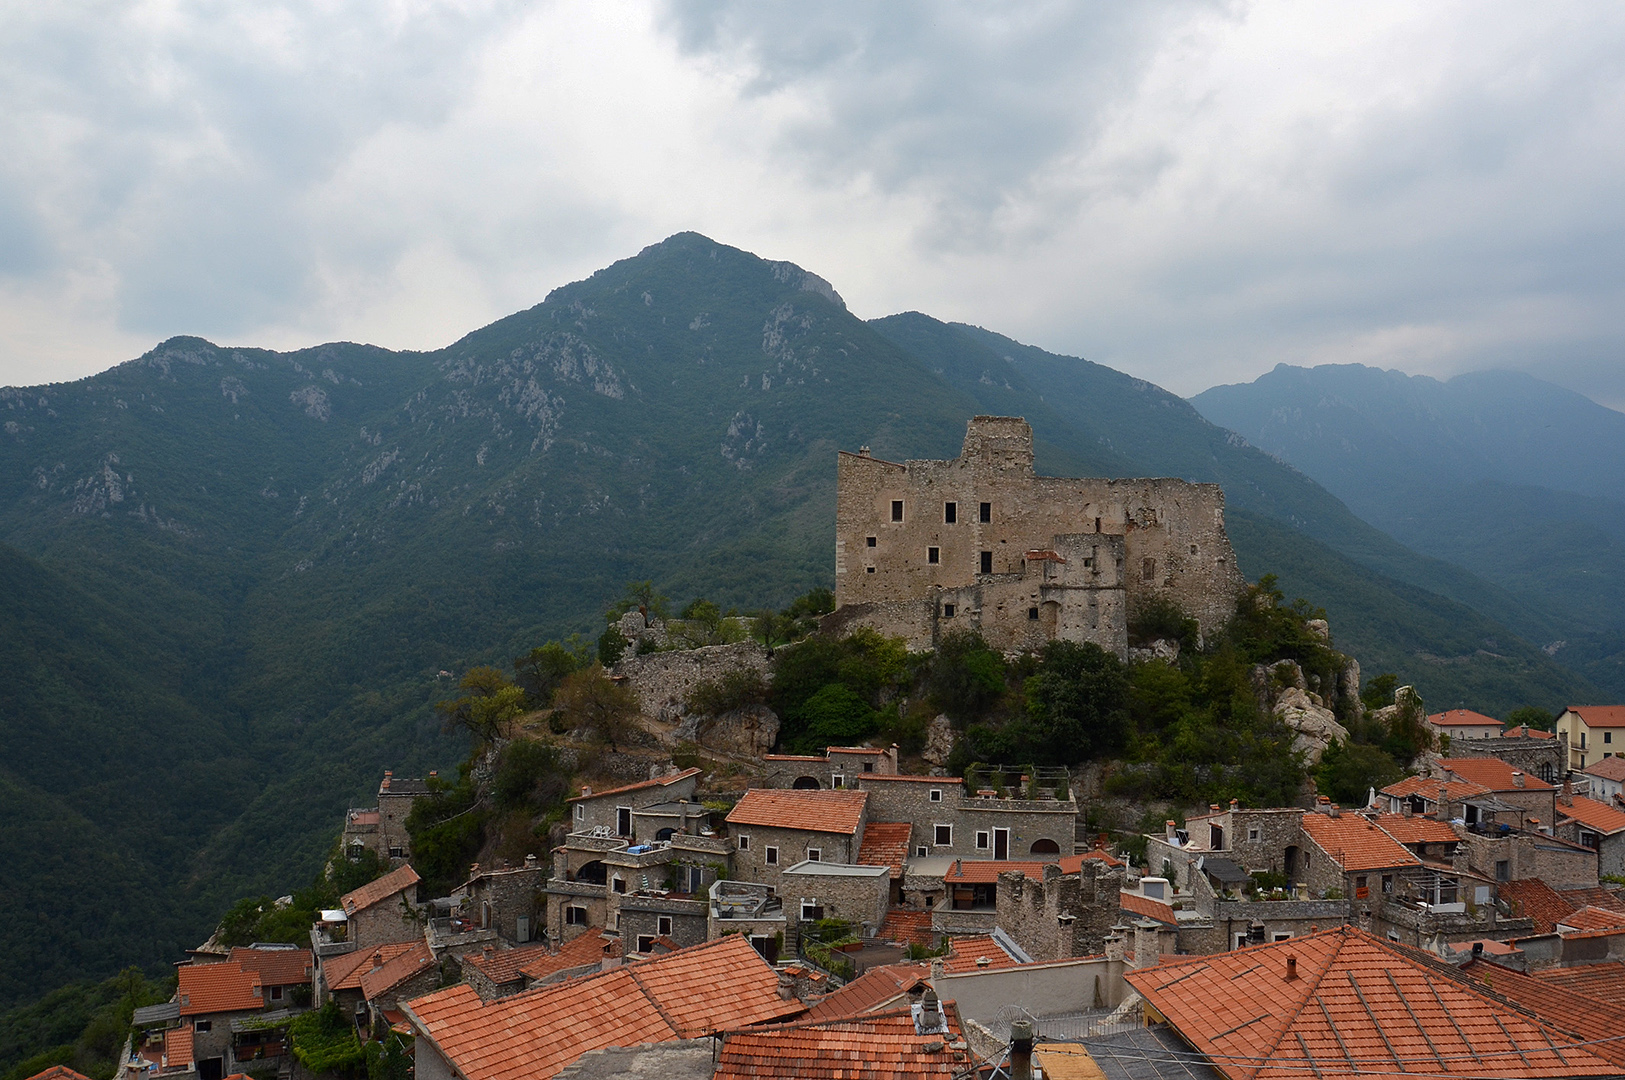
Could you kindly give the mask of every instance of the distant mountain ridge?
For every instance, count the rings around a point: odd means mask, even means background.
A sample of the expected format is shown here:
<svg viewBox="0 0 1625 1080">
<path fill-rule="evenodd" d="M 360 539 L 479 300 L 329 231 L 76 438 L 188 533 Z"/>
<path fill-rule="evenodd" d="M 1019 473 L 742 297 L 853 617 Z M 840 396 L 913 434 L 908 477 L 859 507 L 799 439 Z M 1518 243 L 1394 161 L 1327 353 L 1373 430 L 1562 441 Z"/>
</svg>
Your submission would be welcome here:
<svg viewBox="0 0 1625 1080">
<path fill-rule="evenodd" d="M 1501 587 L 1516 602 L 1493 601 L 1489 611 L 1615 696 L 1625 695 L 1625 415 L 1523 373 L 1489 371 L 1457 376 L 1447 382 L 1356 365 L 1330 365 L 1308 369 L 1282 365 L 1251 383 L 1211 388 L 1191 400 L 1204 415 L 1313 477 L 1365 519 L 1417 551 L 1449 562 Z"/>
<path fill-rule="evenodd" d="M 117 846 L 124 904 L 150 935 L 126 949 L 92 949 L 103 928 L 91 903 L 43 920 L 39 899 L 67 890 L 95 898 L 105 866 L 76 847 L 59 859 L 24 861 L 24 877 L 0 894 L 0 1003 L 59 981 L 63 967 L 31 963 L 20 939 L 31 934 L 93 975 L 173 952 L 237 895 L 309 877 L 349 800 L 366 796 L 385 766 L 402 773 L 452 767 L 462 747 L 441 733 L 430 704 L 448 688 L 438 672 L 509 658 L 549 637 L 599 628 L 602 606 L 627 580 L 648 578 L 669 595 L 756 609 L 830 583 L 833 563 L 834 450 L 865 445 L 891 459 L 953 457 L 970 414 L 1024 414 L 1035 426 L 1039 470 L 1057 475 L 1173 475 L 1225 484 L 1237 550 L 1248 575 L 1278 571 L 1288 592 L 1327 606 L 1339 641 L 1371 669 L 1398 671 L 1432 699 L 1492 709 L 1593 697 L 1596 689 L 1483 612 L 1492 600 L 1516 609 L 1517 599 L 1455 566 L 1422 558 L 1357 519 L 1331 494 L 1148 382 L 916 313 L 863 323 L 818 276 L 686 233 L 672 237 L 432 353 L 337 343 L 285 354 L 174 337 L 140 358 L 78 383 L 0 390 L 0 565 L 14 567 L 1 612 L 25 626 L 59 608 L 72 633 L 17 638 L 52 642 L 0 719 L 0 789 L 25 820 L 74 820 L 68 833 Z"/>
</svg>

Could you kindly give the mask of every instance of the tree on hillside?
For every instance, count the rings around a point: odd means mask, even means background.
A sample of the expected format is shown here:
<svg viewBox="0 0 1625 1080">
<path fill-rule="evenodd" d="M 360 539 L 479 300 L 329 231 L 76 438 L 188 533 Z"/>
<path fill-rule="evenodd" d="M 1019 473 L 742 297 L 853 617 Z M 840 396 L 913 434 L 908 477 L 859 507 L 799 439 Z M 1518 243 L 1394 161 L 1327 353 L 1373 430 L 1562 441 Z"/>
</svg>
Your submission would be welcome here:
<svg viewBox="0 0 1625 1080">
<path fill-rule="evenodd" d="M 539 709 L 548 707 L 558 686 L 566 676 L 588 664 L 592 654 L 592 646 L 574 635 L 568 643 L 549 642 L 512 661 L 517 684 L 525 691 L 527 707 Z"/>
<path fill-rule="evenodd" d="M 460 697 L 435 704 L 448 730 L 460 727 L 470 732 L 478 742 L 486 743 L 493 741 L 504 733 L 508 722 L 525 711 L 526 695 L 523 689 L 511 683 L 501 671 L 493 667 L 479 666 L 469 670 L 459 682 Z"/>
<path fill-rule="evenodd" d="M 977 631 L 959 630 L 943 636 L 927 667 L 931 705 L 961 725 L 982 716 L 1004 695 L 1006 687 L 1006 666 L 1003 655 L 990 648 Z"/>
<path fill-rule="evenodd" d="M 1522 706 L 1511 711 L 1504 719 L 1509 729 L 1526 725 L 1531 729 L 1549 731 L 1555 727 L 1556 716 L 1546 710 L 1533 706 Z"/>
<path fill-rule="evenodd" d="M 1050 642 L 1042 652 L 1042 668 L 1026 682 L 1027 716 L 1036 750 L 1043 763 L 1070 764 L 1121 750 L 1126 742 L 1128 727 L 1128 678 L 1123 664 L 1112 654 L 1091 643 L 1081 644 L 1059 640 Z"/>
<path fill-rule="evenodd" d="M 638 712 L 638 701 L 630 688 L 609 678 L 601 665 L 595 664 L 565 677 L 554 696 L 555 707 L 566 719 L 570 726 L 586 728 L 598 739 L 617 751 L 621 743 L 626 741 L 634 729 L 634 720 Z"/>
</svg>

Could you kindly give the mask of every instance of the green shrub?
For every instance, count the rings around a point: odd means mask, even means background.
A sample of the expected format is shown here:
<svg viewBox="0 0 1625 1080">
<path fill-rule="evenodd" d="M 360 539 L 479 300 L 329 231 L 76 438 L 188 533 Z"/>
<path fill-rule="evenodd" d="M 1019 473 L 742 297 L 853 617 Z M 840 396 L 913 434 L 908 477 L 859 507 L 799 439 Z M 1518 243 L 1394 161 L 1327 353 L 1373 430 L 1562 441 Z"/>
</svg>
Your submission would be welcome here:
<svg viewBox="0 0 1625 1080">
<path fill-rule="evenodd" d="M 365 1052 L 354 1028 L 341 1011 L 335 998 L 330 1000 L 321 1009 L 302 1014 L 290 1024 L 291 1046 L 294 1056 L 311 1072 L 322 1073 L 353 1069 L 365 1061 Z"/>
<path fill-rule="evenodd" d="M 684 704 L 689 712 L 709 716 L 715 716 L 766 703 L 769 691 L 767 682 L 761 673 L 753 669 L 742 669 L 727 672 L 720 679 L 704 681 L 695 685 Z"/>
</svg>

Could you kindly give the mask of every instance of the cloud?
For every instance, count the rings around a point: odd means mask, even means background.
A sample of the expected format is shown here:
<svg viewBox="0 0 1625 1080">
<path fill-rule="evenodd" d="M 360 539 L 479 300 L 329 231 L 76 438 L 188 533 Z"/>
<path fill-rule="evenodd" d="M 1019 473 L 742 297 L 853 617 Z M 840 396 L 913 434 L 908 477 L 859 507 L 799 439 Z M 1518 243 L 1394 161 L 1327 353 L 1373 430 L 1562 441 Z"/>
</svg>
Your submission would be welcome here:
<svg viewBox="0 0 1625 1080">
<path fill-rule="evenodd" d="M 1131 371 L 1183 393 L 1255 376 L 1276 364 L 1358 361 L 1445 376 L 1479 366 L 1522 366 L 1615 405 L 1625 404 L 1622 274 L 1625 15 L 1608 6 L 1371 4 L 1345 9 L 1277 3 L 926 5 L 396 3 L 146 4 L 110 10 L 19 4 L 0 17 L 0 382 L 34 382 L 102 368 L 176 332 L 282 347 L 345 336 L 400 347 L 435 347 L 673 232 L 686 228 L 819 271 L 865 316 L 911 308 L 974 322 Z"/>
</svg>

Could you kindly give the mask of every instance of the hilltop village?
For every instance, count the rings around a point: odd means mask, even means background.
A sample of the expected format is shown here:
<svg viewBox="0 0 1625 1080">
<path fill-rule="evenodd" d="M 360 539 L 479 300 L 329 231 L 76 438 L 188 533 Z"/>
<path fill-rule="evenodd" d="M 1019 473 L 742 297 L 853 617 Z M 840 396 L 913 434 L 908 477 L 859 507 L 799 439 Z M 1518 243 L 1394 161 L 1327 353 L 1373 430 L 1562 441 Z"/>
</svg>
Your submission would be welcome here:
<svg viewBox="0 0 1625 1080">
<path fill-rule="evenodd" d="M 219 933 L 180 963 L 173 1000 L 137 1010 L 120 1077 L 418 1076 L 419 1080 L 540 1080 L 657 1072 L 667 1080 L 768 1076 L 1350 1077 L 1356 1075 L 1625 1076 L 1625 813 L 1624 706 L 1571 706 L 1545 731 L 1459 709 L 1428 715 L 1409 687 L 1391 687 L 1391 704 L 1362 705 L 1359 666 L 1330 652 L 1330 627 L 1300 611 L 1304 652 L 1250 670 L 1262 712 L 1285 732 L 1281 753 L 1305 764 L 1272 805 L 1142 799 L 1126 820 L 1122 784 L 1100 767 L 965 760 L 971 729 L 945 712 L 909 749 L 883 738 L 791 748 L 764 698 L 723 692 L 769 676 L 773 639 L 673 646 L 689 629 L 643 608 L 621 613 L 598 685 L 637 714 L 600 732 L 609 749 L 578 753 L 560 710 L 497 710 L 500 690 L 470 701 L 464 717 L 483 736 L 461 778 L 468 815 L 483 805 L 522 806 L 507 790 L 515 745 L 572 765 L 555 813 L 445 876 L 445 828 L 429 843 L 424 810 L 447 800 L 450 779 L 383 776 L 373 801 L 346 811 L 334 863 L 376 872 L 315 914 L 302 941 L 225 943 Z M 995 653 L 1082 657 L 1079 663 L 1165 665 L 1220 638 L 1239 603 L 1258 605 L 1235 564 L 1218 488 L 1174 480 L 1060 480 L 1033 476 L 1031 429 L 1015 418 L 975 417 L 955 461 L 888 463 L 861 451 L 839 455 L 834 602 L 818 634 L 902 641 L 914 655 L 940 654 L 971 633 Z M 1371 726 L 1410 739 L 1409 769 L 1339 799 L 1316 785 Z M 805 720 L 801 742 L 827 729 Z"/>
</svg>

